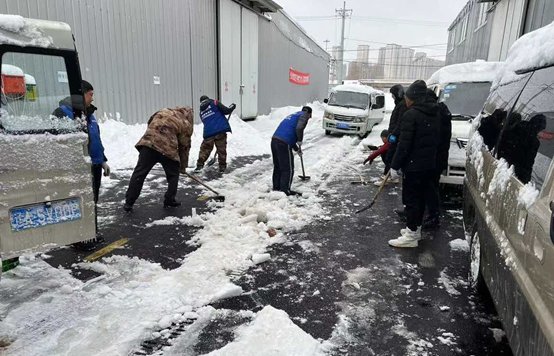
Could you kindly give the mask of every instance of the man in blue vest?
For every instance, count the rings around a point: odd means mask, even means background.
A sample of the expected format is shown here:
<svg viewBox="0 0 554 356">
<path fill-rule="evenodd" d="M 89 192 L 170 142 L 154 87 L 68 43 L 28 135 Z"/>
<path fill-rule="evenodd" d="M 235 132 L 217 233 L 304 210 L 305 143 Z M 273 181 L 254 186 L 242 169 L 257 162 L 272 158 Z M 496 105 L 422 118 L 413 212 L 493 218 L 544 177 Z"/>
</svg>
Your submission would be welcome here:
<svg viewBox="0 0 554 356">
<path fill-rule="evenodd" d="M 218 157 L 219 169 L 221 173 L 225 172 L 227 165 L 226 161 L 227 155 L 226 149 L 227 143 L 227 132 L 231 132 L 231 128 L 225 115 L 230 115 L 237 105 L 231 104 L 228 108 L 217 100 L 213 100 L 204 94 L 200 99 L 201 103 L 200 110 L 200 117 L 204 126 L 203 135 L 204 140 L 201 145 L 196 167 L 195 172 L 199 172 L 203 169 L 205 161 L 208 159 L 215 144 L 216 147 L 216 153 Z"/>
<path fill-rule="evenodd" d="M 276 130 L 272 138 L 271 147 L 274 167 L 273 174 L 273 190 L 283 192 L 287 195 L 300 195 L 300 193 L 290 190 L 294 173 L 294 162 L 292 150 L 295 150 L 301 157 L 302 153 L 301 145 L 303 138 L 303 134 L 307 124 L 312 115 L 312 110 L 309 106 L 304 106 L 301 111 L 292 114 L 283 119 Z"/>
<path fill-rule="evenodd" d="M 103 170 L 104 176 L 109 176 L 110 172 L 110 168 L 107 163 L 107 159 L 104 153 L 104 148 L 101 140 L 99 126 L 94 114 L 97 108 L 92 103 L 94 99 L 94 88 L 88 81 L 82 80 L 82 90 L 85 102 L 85 112 L 88 136 L 89 136 L 88 145 L 88 152 L 91 159 L 92 184 L 94 199 L 97 236 L 97 241 L 104 240 L 98 232 L 97 223 L 97 205 L 99 198 L 99 192 Z M 65 118 L 74 119 L 74 113 L 71 98 L 67 97 L 59 102 L 59 106 L 52 114 L 59 118 Z M 84 245 L 81 247 L 93 247 Z"/>
</svg>

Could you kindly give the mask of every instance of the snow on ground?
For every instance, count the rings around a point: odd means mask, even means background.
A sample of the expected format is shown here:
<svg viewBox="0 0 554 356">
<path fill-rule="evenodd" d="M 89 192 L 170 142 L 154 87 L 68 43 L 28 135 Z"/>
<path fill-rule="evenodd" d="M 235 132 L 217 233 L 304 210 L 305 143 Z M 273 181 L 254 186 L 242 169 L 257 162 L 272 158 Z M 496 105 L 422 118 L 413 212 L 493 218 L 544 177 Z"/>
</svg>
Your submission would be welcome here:
<svg viewBox="0 0 554 356">
<path fill-rule="evenodd" d="M 271 159 L 261 160 L 233 171 L 211 184 L 226 197 L 226 202 L 217 211 L 181 219 L 166 219 L 150 224 L 189 224 L 203 227 L 190 242 L 200 246 L 185 258 L 181 267 L 168 271 L 154 263 L 124 256 L 108 257 L 94 263 L 80 263 L 78 267 L 91 269 L 103 275 L 84 283 L 72 277 L 67 269 L 54 268 L 33 256 L 24 256 L 20 267 L 4 275 L 0 289 L 1 295 L 13 295 L 15 299 L 1 300 L 0 311 L 3 316 L 0 334 L 11 342 L 8 352 L 14 355 L 126 354 L 154 332 L 183 317 L 183 313 L 200 308 L 211 302 L 241 294 L 244 290 L 230 282 L 228 271 L 243 270 L 266 258 L 265 249 L 269 244 L 286 241 L 286 232 L 296 230 L 317 219 L 323 212 L 317 190 L 325 188 L 326 180 L 333 178 L 333 172 L 342 171 L 352 157 L 359 154 L 359 139 L 352 137 L 325 137 L 321 124 L 323 112 L 321 104 L 313 103 L 314 112 L 305 134 L 304 151 L 306 170 L 313 180 L 301 185 L 293 183 L 295 189 L 304 192 L 303 198 L 288 197 L 281 193 L 271 191 Z M 229 138 L 230 157 L 269 154 L 270 138 L 280 120 L 301 107 L 279 108 L 250 124 L 233 117 L 230 122 L 235 132 Z M 110 119 L 101 126 L 104 144 L 113 170 L 128 176 L 139 155 L 133 146 L 145 131 L 146 125 L 127 125 Z M 319 342 L 292 325 L 283 312 L 265 308 L 252 324 L 242 329 L 235 344 L 228 345 L 230 349 L 240 346 L 242 354 L 259 354 L 260 344 L 250 344 L 244 340 L 263 340 L 259 330 L 273 330 L 278 320 L 285 339 L 303 340 L 301 350 L 317 350 Z M 196 125 L 190 162 L 195 161 L 202 136 L 201 126 Z M 285 343 L 264 341 L 263 347 L 272 347 L 272 354 L 290 354 Z M 367 141 L 375 142 L 381 128 L 377 127 Z M 267 232 L 272 227 L 279 232 L 271 239 Z M 115 186 L 107 179 L 105 187 Z"/>
</svg>

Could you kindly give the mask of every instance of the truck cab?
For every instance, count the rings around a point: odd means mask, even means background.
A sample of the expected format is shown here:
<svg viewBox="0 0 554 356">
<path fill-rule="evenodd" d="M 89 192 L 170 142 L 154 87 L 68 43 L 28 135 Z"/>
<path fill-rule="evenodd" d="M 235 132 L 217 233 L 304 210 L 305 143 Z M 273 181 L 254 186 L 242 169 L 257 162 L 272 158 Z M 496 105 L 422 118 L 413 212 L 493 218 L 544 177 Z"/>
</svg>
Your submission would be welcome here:
<svg viewBox="0 0 554 356">
<path fill-rule="evenodd" d="M 323 121 L 323 128 L 327 136 L 332 133 L 349 134 L 354 134 L 363 138 L 369 134 L 374 126 L 383 120 L 385 112 L 385 100 L 384 93 L 369 86 L 354 84 L 345 84 L 334 87 L 331 91 L 324 114 Z"/>
<path fill-rule="evenodd" d="M 86 120 L 83 115 L 84 105 L 78 57 L 70 27 L 66 23 L 29 19 L 13 15 L 0 15 L 0 59 L 1 65 L 0 132 L 0 256 L 5 260 L 16 258 L 25 252 L 41 251 L 52 246 L 70 244 L 95 238 L 95 213 L 91 181 L 91 167 L 87 146 Z M 71 115 L 60 117 L 52 115 L 62 102 L 70 105 Z"/>
</svg>

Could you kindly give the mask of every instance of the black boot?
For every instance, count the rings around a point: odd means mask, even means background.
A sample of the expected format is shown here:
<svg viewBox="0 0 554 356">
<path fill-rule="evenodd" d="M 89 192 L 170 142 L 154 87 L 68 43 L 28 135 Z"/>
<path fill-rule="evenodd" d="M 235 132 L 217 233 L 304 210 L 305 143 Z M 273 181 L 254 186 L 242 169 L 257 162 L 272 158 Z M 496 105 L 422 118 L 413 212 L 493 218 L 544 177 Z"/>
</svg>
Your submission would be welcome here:
<svg viewBox="0 0 554 356">
<path fill-rule="evenodd" d="M 424 230 L 431 230 L 436 229 L 440 227 L 440 220 L 438 215 L 431 215 L 433 216 L 429 216 L 423 221 L 422 228 Z"/>
<path fill-rule="evenodd" d="M 124 211 L 126 212 L 130 212 L 134 209 L 133 208 L 132 204 L 125 203 L 123 207 Z"/>
<path fill-rule="evenodd" d="M 164 208 L 173 208 L 181 206 L 181 203 L 175 200 L 171 200 L 173 201 L 165 201 L 164 204 Z"/>
</svg>

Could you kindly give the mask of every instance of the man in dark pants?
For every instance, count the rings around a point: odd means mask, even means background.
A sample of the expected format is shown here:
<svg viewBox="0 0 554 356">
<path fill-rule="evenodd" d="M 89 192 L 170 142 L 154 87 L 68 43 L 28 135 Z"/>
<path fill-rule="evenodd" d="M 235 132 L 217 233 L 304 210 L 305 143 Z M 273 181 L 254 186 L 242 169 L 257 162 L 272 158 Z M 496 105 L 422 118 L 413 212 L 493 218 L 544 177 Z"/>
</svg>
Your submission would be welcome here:
<svg viewBox="0 0 554 356">
<path fill-rule="evenodd" d="M 95 209 L 96 243 L 104 240 L 98 230 L 97 215 L 97 205 L 99 198 L 99 192 L 103 170 L 104 176 L 109 176 L 110 168 L 107 163 L 107 159 L 104 153 L 104 148 L 101 140 L 99 126 L 94 114 L 97 108 L 92 103 L 94 100 L 94 88 L 88 81 L 82 80 L 82 90 L 84 98 L 86 120 L 88 136 L 88 150 L 91 160 L 92 185 Z M 52 114 L 60 119 L 66 117 L 73 120 L 74 118 L 73 105 L 69 96 L 59 102 L 59 107 Z M 94 246 L 84 242 L 81 247 L 85 248 Z"/>
<path fill-rule="evenodd" d="M 165 172 L 168 185 L 163 204 L 165 208 L 177 207 L 182 204 L 175 200 L 178 185 L 179 173 L 186 173 L 193 129 L 193 110 L 189 107 L 178 107 L 173 109 L 166 108 L 158 111 L 150 117 L 145 134 L 135 146 L 139 152 L 139 158 L 129 183 L 124 206 L 125 211 L 130 212 L 142 189 L 143 184 L 146 177 L 155 164 L 160 163 Z"/>
<path fill-rule="evenodd" d="M 411 84 L 406 93 L 406 105 L 408 109 L 403 116 L 401 122 L 401 138 L 391 165 L 391 176 L 398 176 L 397 170 L 401 169 L 404 175 L 402 191 L 408 226 L 400 231 L 401 237 L 387 241 L 392 247 L 417 247 L 418 242 L 421 238 L 421 228 L 425 206 L 426 196 L 426 188 L 429 181 L 433 179 L 436 169 L 436 160 L 440 127 L 439 109 L 436 101 L 428 96 L 426 82 L 419 80 Z"/>
<path fill-rule="evenodd" d="M 447 169 L 452 128 L 452 116 L 447 106 L 443 102 L 437 103 L 439 107 L 440 125 L 440 140 L 437 152 L 436 169 L 433 178 L 428 184 L 426 196 L 427 216 L 422 225 L 422 229 L 434 229 L 440 227 L 440 191 L 439 187 L 440 177 L 443 171 Z M 429 89 L 428 92 L 428 96 L 437 102 L 438 102 L 438 99 L 433 91 Z"/>
<path fill-rule="evenodd" d="M 201 145 L 196 167 L 195 172 L 200 172 L 204 166 L 205 161 L 208 159 L 214 146 L 216 146 L 216 153 L 218 158 L 219 168 L 219 172 L 225 172 L 227 165 L 226 161 L 227 153 L 227 132 L 231 132 L 231 128 L 229 124 L 228 119 L 224 116 L 232 113 L 236 106 L 235 104 L 231 104 L 230 107 L 227 107 L 217 100 L 213 100 L 203 94 L 200 99 L 201 103 L 200 110 L 200 117 L 204 126 L 203 135 L 204 140 Z"/>
<path fill-rule="evenodd" d="M 309 106 L 304 106 L 301 111 L 292 114 L 283 119 L 272 137 L 271 146 L 274 166 L 273 175 L 273 190 L 278 191 L 283 191 L 287 195 L 299 195 L 300 193 L 290 190 L 294 174 L 294 160 L 292 150 L 296 150 L 301 157 L 302 151 L 301 146 L 303 138 L 303 132 L 312 114 L 312 110 Z"/>
</svg>

